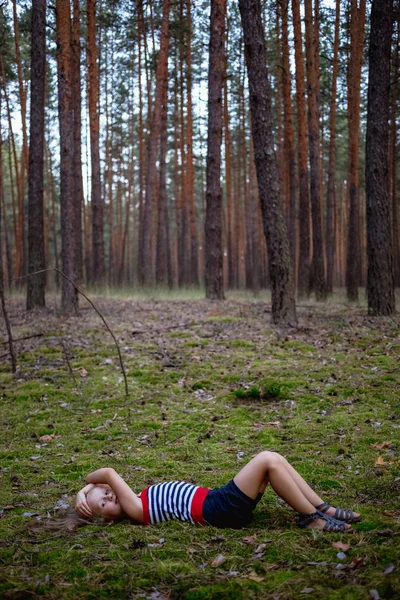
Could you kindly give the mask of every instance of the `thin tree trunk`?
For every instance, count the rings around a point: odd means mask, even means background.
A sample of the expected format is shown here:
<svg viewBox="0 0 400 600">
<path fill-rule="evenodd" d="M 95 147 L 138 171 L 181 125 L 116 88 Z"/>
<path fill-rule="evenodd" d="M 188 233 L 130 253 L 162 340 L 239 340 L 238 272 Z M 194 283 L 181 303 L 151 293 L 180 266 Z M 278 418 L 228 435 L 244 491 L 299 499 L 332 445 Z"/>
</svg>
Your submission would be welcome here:
<svg viewBox="0 0 400 600">
<path fill-rule="evenodd" d="M 14 221 L 15 229 L 16 263 L 16 273 L 17 277 L 21 277 L 23 273 L 23 261 L 24 257 L 23 240 L 24 218 L 24 206 L 23 191 L 21 187 L 20 170 L 18 164 L 18 160 L 15 141 L 12 124 L 10 104 L 7 91 L 4 65 L 2 56 L 0 56 L 1 69 L 4 93 L 6 104 L 9 133 L 9 142 L 11 147 L 15 173 L 15 179 L 17 194 L 17 209 L 15 206 L 15 198 L 13 182 L 13 177 L 11 155 L 11 150 L 9 153 L 9 160 L 10 182 L 12 192 Z"/>
<path fill-rule="evenodd" d="M 234 266 L 233 243 L 233 218 L 232 195 L 232 145 L 230 127 L 230 120 L 228 102 L 228 94 L 227 77 L 225 77 L 224 86 L 224 127 L 225 173 L 225 180 L 227 213 L 226 226 L 227 254 L 227 267 L 228 275 L 227 279 L 229 288 L 234 288 Z"/>
<path fill-rule="evenodd" d="M 137 5 L 137 20 L 138 42 L 138 82 L 139 112 L 138 134 L 139 142 L 139 220 L 137 254 L 139 257 L 143 252 L 143 229 L 144 197 L 144 140 L 143 117 L 143 104 L 142 79 L 142 49 L 141 40 L 144 35 L 143 26 L 142 1 L 138 0 Z"/>
<path fill-rule="evenodd" d="M 7 214 L 5 202 L 4 185 L 3 158 L 3 143 L 1 133 L 1 126 L 0 129 L 0 212 L 1 210 L 0 221 L 2 220 L 3 224 L 4 238 L 6 254 L 7 276 L 7 280 L 12 279 L 12 260 L 9 239 L 9 235 L 7 219 Z M 0 87 L 0 124 L 2 117 L 2 93 Z M 0 245 L 0 262 L 2 259 L 2 249 Z"/>
<path fill-rule="evenodd" d="M 72 104 L 74 123 L 74 172 L 73 176 L 74 180 L 74 227 L 76 240 L 75 241 L 75 270 L 78 283 L 82 281 L 83 275 L 83 250 L 82 227 L 83 193 L 82 167 L 81 152 L 81 57 L 80 34 L 80 11 L 79 0 L 73 0 L 72 44 Z"/>
<path fill-rule="evenodd" d="M 90 130 L 91 168 L 92 175 L 91 186 L 92 232 L 92 271 L 93 283 L 101 285 L 104 281 L 105 271 L 104 248 L 104 209 L 101 194 L 100 171 L 99 134 L 99 83 L 98 50 L 96 40 L 96 0 L 87 0 L 87 51 L 88 73 L 88 95 Z"/>
<path fill-rule="evenodd" d="M 348 80 L 348 111 L 349 145 L 349 219 L 347 253 L 347 264 L 346 277 L 347 297 L 349 301 L 358 301 L 358 288 L 360 281 L 360 246 L 359 183 L 359 146 L 360 124 L 360 96 L 362 60 L 364 41 L 364 33 L 366 6 L 366 0 L 361 0 L 358 8 L 358 0 L 351 0 L 350 49 Z"/>
<path fill-rule="evenodd" d="M 298 129 L 298 168 L 299 190 L 299 237 L 298 278 L 298 298 L 308 297 L 310 293 L 310 209 L 308 165 L 307 123 L 305 101 L 305 86 L 301 28 L 299 0 L 292 0 L 293 23 L 294 35 L 295 56 L 296 96 L 297 119 Z"/>
<path fill-rule="evenodd" d="M 191 0 L 185 0 L 186 4 L 187 24 L 186 63 L 187 110 L 186 137 L 187 172 L 186 175 L 187 179 L 186 183 L 187 195 L 186 199 L 189 205 L 190 248 L 190 275 L 189 283 L 196 286 L 199 284 L 198 261 L 198 238 L 197 234 L 194 181 L 193 132 L 192 84 L 192 54 L 191 41 L 192 33 Z"/>
<path fill-rule="evenodd" d="M 326 289 L 322 232 L 321 197 L 320 198 L 321 186 L 320 141 L 317 74 L 315 61 L 316 41 L 316 27 L 318 23 L 313 23 L 312 8 L 311 0 L 305 0 L 305 20 L 307 87 L 308 95 L 308 117 L 310 164 L 310 190 L 312 222 L 313 255 L 312 262 L 312 280 L 317 300 L 322 301 L 326 299 Z"/>
<path fill-rule="evenodd" d="M 73 183 L 73 167 L 74 149 L 73 126 L 71 61 L 71 29 L 70 6 L 69 0 L 56 0 L 56 22 L 58 82 L 60 140 L 60 192 L 61 214 L 62 258 L 62 270 L 71 281 L 76 281 L 75 264 L 74 206 Z M 70 282 L 63 278 L 62 285 L 62 309 L 67 315 L 77 311 L 78 303 L 77 292 Z"/>
<path fill-rule="evenodd" d="M 14 31 L 15 49 L 17 66 L 18 84 L 21 113 L 22 135 L 22 146 L 21 167 L 19 171 L 20 202 L 19 217 L 19 231 L 21 247 L 19 252 L 22 252 L 22 259 L 21 275 L 24 269 L 25 257 L 25 188 L 26 174 L 28 167 L 28 142 L 26 116 L 26 100 L 27 94 L 23 84 L 22 64 L 19 37 L 19 29 L 17 13 L 17 1 L 13 0 L 13 11 Z"/>
<path fill-rule="evenodd" d="M 164 89 L 161 123 L 160 150 L 160 176 L 159 191 L 158 214 L 157 240 L 156 263 L 156 283 L 160 285 L 171 285 L 171 267 L 170 262 L 169 239 L 168 213 L 167 206 L 166 173 L 166 157 L 168 137 L 168 132 L 167 128 L 168 116 L 167 104 L 168 100 L 168 86 L 166 85 Z"/>
<path fill-rule="evenodd" d="M 294 293 L 295 294 L 288 239 L 282 210 L 273 137 L 271 98 L 271 94 L 266 63 L 264 34 L 259 0 L 239 0 L 239 5 L 244 35 L 245 52 L 248 74 L 250 97 L 251 121 L 259 193 L 263 215 L 264 231 L 268 247 L 268 251 L 272 301 L 272 322 L 284 325 L 296 325 L 296 319 Z"/>
<path fill-rule="evenodd" d="M 389 315 L 395 313 L 395 305 L 392 238 L 389 189 L 388 181 L 389 109 L 390 63 L 392 28 L 392 0 L 372 0 L 369 59 L 368 105 L 367 112 L 366 151 L 366 187 L 368 254 L 368 314 L 373 315 Z"/>
<path fill-rule="evenodd" d="M 282 0 L 282 48 L 283 68 L 282 72 L 284 115 L 284 152 L 285 164 L 287 169 L 288 215 L 288 227 L 291 261 L 294 274 L 296 271 L 296 183 L 295 160 L 294 134 L 291 93 L 291 78 L 289 58 L 288 21 L 289 0 Z"/>
<path fill-rule="evenodd" d="M 46 46 L 46 0 L 32 0 L 31 23 L 32 39 L 31 54 L 31 94 L 30 127 L 29 169 L 28 178 L 28 267 L 29 273 L 45 269 L 44 222 L 43 190 L 44 168 L 45 86 Z M 46 283 L 45 272 L 28 278 L 27 287 L 27 310 L 45 306 L 45 291 Z"/>
<path fill-rule="evenodd" d="M 336 149 L 336 99 L 338 66 L 339 35 L 340 25 L 340 0 L 336 0 L 335 35 L 333 51 L 332 77 L 330 107 L 330 113 L 329 128 L 330 132 L 329 151 L 328 176 L 327 201 L 326 228 L 326 247 L 327 269 L 327 291 L 330 295 L 333 291 L 333 274 L 335 251 L 335 206 L 336 202 L 335 189 Z"/>
<path fill-rule="evenodd" d="M 211 0 L 208 85 L 208 133 L 207 166 L 205 237 L 205 284 L 206 298 L 224 300 L 223 277 L 222 219 L 222 194 L 220 178 L 221 168 L 222 118 L 222 94 L 225 59 L 225 34 L 226 12 L 226 0 Z"/>
<path fill-rule="evenodd" d="M 165 86 L 167 85 L 168 67 L 169 29 L 169 22 L 170 0 L 163 0 L 163 15 L 161 29 L 160 50 L 157 65 L 155 98 L 154 107 L 149 144 L 149 155 L 147 169 L 146 194 L 144 210 L 143 237 L 143 246 L 141 255 L 139 257 L 139 279 L 142 284 L 152 284 L 154 281 L 154 273 L 152 237 L 154 233 L 154 200 L 156 177 L 156 167 L 161 129 L 162 100 Z"/>
</svg>

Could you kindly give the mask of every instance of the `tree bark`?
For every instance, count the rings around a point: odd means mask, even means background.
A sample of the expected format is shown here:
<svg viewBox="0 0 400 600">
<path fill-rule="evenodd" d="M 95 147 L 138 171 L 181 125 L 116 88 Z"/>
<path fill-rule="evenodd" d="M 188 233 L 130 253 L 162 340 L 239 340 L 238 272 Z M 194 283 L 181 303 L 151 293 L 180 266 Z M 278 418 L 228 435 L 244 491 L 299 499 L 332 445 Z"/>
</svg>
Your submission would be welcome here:
<svg viewBox="0 0 400 600">
<path fill-rule="evenodd" d="M 308 99 L 308 119 L 310 162 L 310 189 L 312 224 L 313 255 L 312 260 L 312 281 L 317 301 L 322 301 L 326 299 L 326 289 L 322 232 L 321 195 L 320 135 L 319 124 L 318 89 L 318 82 L 315 58 L 316 44 L 316 27 L 319 22 L 313 23 L 311 0 L 305 0 L 305 20 L 306 54 L 307 85 Z"/>
<path fill-rule="evenodd" d="M 159 191 L 158 214 L 157 239 L 156 266 L 156 283 L 162 285 L 168 285 L 171 289 L 172 285 L 172 278 L 170 248 L 169 230 L 166 181 L 166 158 L 168 138 L 168 128 L 167 130 L 168 114 L 167 106 L 168 98 L 168 84 L 164 89 L 161 126 L 160 147 L 160 174 Z"/>
<path fill-rule="evenodd" d="M 394 313 L 395 307 L 392 234 L 390 209 L 388 157 L 389 141 L 389 105 L 390 63 L 392 28 L 392 0 L 372 0 L 370 28 L 369 68 L 366 149 L 366 190 L 367 224 L 368 280 L 367 286 L 368 302 L 368 314 L 373 315 L 389 315 Z"/>
<path fill-rule="evenodd" d="M 61 214 L 62 262 L 62 270 L 71 281 L 76 281 L 75 262 L 75 243 L 74 220 L 73 167 L 74 149 L 73 126 L 72 91 L 71 62 L 71 21 L 69 0 L 56 0 L 56 25 L 58 80 L 59 117 L 60 137 L 60 192 Z M 69 314 L 77 311 L 78 299 L 76 289 L 63 277 L 62 286 L 62 308 L 64 313 Z"/>
<path fill-rule="evenodd" d="M 399 76 L 399 61 L 400 39 L 400 20 L 398 16 L 395 20 L 396 26 L 396 37 L 393 52 L 393 66 L 391 92 L 391 106 L 390 129 L 389 139 L 390 173 L 390 190 L 392 206 L 393 242 L 394 273 L 395 283 L 395 287 L 400 287 L 400 249 L 399 226 L 397 175 L 397 140 L 398 130 L 397 119 L 398 97 L 398 88 L 397 84 Z"/>
<path fill-rule="evenodd" d="M 169 30 L 169 22 L 170 0 L 163 0 L 163 13 L 161 29 L 160 48 L 157 65 L 155 98 L 149 144 L 149 149 L 147 171 L 146 191 L 144 208 L 143 239 L 143 244 L 139 258 L 139 280 L 142 284 L 149 285 L 154 283 L 155 265 L 153 259 L 153 249 L 152 238 L 154 234 L 154 200 L 156 176 L 156 164 L 159 148 L 159 144 L 161 129 L 161 117 L 162 111 L 164 88 L 167 84 L 168 68 Z"/>
<path fill-rule="evenodd" d="M 104 283 L 105 271 L 104 246 L 104 208 L 101 194 L 100 171 L 99 134 L 99 81 L 98 50 L 96 40 L 96 0 L 87 0 L 87 51 L 88 73 L 88 93 L 90 136 L 91 164 L 91 198 L 92 220 L 92 277 L 93 283 L 100 285 Z"/>
<path fill-rule="evenodd" d="M 187 201 L 189 205 L 190 252 L 190 266 L 189 283 L 198 287 L 199 282 L 198 261 L 198 240 L 196 220 L 195 194 L 194 185 L 194 167 L 193 144 L 193 119 L 192 96 L 192 50 L 191 43 L 192 33 L 191 0 L 185 0 L 186 5 L 187 25 L 186 64 L 187 109 L 186 136 L 186 150 L 187 160 L 186 165 L 187 169 L 186 178 Z"/>
<path fill-rule="evenodd" d="M 306 116 L 304 66 L 303 58 L 301 25 L 299 0 L 292 0 L 295 58 L 296 96 L 297 119 L 298 129 L 298 168 L 299 190 L 299 247 L 298 268 L 297 272 L 298 276 L 298 298 L 308 297 L 310 293 L 310 210 L 308 164 L 307 123 Z"/>
<path fill-rule="evenodd" d="M 223 277 L 222 221 L 222 195 L 220 178 L 221 168 L 222 118 L 222 95 L 225 60 L 225 38 L 226 0 L 211 0 L 210 37 L 209 49 L 208 98 L 208 132 L 206 202 L 205 237 L 205 282 L 206 298 L 224 300 Z"/>
<path fill-rule="evenodd" d="M 364 33 L 366 6 L 366 0 L 360 0 L 360 7 L 357 6 L 359 0 L 351 0 L 350 49 L 350 54 L 348 70 L 348 113 L 349 147 L 349 218 L 347 252 L 347 262 L 346 279 L 347 297 L 349 301 L 358 301 L 358 288 L 360 281 L 360 247 L 359 182 L 359 146 L 360 124 L 360 95 L 362 59 L 364 43 Z"/>
<path fill-rule="evenodd" d="M 293 116 L 293 110 L 291 96 L 291 78 L 289 58 L 288 21 L 289 0 L 282 0 L 282 49 L 283 69 L 282 73 L 283 89 L 284 119 L 284 156 L 287 172 L 287 186 L 288 226 L 290 253 L 293 272 L 296 273 L 296 179 Z"/>
<path fill-rule="evenodd" d="M 0 54 L 0 60 L 3 86 L 7 112 L 7 116 L 9 132 L 9 167 L 11 191 L 12 197 L 16 253 L 16 273 L 17 277 L 21 277 L 23 273 L 24 251 L 23 231 L 24 229 L 24 212 L 23 191 L 21 187 L 20 169 L 18 164 L 18 160 L 15 139 L 13 131 L 9 98 L 7 91 L 5 70 L 2 56 Z M 17 191 L 17 197 L 15 200 L 12 163 L 14 163 L 16 191 Z"/>
<path fill-rule="evenodd" d="M 31 98 L 30 121 L 30 137 L 28 187 L 28 272 L 33 272 L 45 269 L 44 222 L 43 189 L 44 170 L 45 84 L 46 50 L 46 0 L 32 0 L 31 25 L 32 39 L 31 52 Z M 27 310 L 45 306 L 45 289 L 46 283 L 45 272 L 27 279 Z"/>
<path fill-rule="evenodd" d="M 28 142 L 26 116 L 26 106 L 27 94 L 23 82 L 22 63 L 19 36 L 19 27 L 17 13 L 17 1 L 13 0 L 13 11 L 14 31 L 15 49 L 17 66 L 18 86 L 19 91 L 21 115 L 22 133 L 22 151 L 21 162 L 19 172 L 19 183 L 20 195 L 18 218 L 18 224 L 20 240 L 20 262 L 21 275 L 26 267 L 25 262 L 26 247 L 25 240 L 25 192 L 26 174 L 28 167 Z"/>
<path fill-rule="evenodd" d="M 272 322 L 285 326 L 296 324 L 293 275 L 290 260 L 289 244 L 281 204 L 273 137 L 271 99 L 269 80 L 266 65 L 264 32 L 262 24 L 260 0 L 238 0 L 244 34 L 245 54 L 247 65 L 250 96 L 251 123 L 260 200 L 262 209 L 264 229 L 268 248 L 269 267 L 272 291 Z"/>
<path fill-rule="evenodd" d="M 75 270 L 78 283 L 82 281 L 83 275 L 83 251 L 82 228 L 83 192 L 81 148 L 81 71 L 80 67 L 81 59 L 80 32 L 80 11 L 79 0 L 73 0 L 73 11 L 72 34 L 71 38 L 72 46 L 72 104 L 74 124 L 74 151 L 73 168 L 74 198 L 74 213 L 75 247 Z"/>
<path fill-rule="evenodd" d="M 340 22 L 340 0 L 336 0 L 335 35 L 333 51 L 332 77 L 330 107 L 329 128 L 330 132 L 329 151 L 327 201 L 326 228 L 326 248 L 327 270 L 327 292 L 331 294 L 333 291 L 333 272 L 335 252 L 335 207 L 336 203 L 335 188 L 336 142 L 336 98 L 337 86 L 338 64 L 339 36 Z"/>
</svg>

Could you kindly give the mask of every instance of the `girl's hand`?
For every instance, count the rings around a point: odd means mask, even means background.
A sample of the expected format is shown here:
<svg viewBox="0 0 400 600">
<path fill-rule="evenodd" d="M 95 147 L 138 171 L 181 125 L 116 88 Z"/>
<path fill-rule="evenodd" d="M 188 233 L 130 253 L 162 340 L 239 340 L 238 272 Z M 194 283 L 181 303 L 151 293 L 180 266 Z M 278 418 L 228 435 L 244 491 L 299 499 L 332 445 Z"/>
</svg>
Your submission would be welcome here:
<svg viewBox="0 0 400 600">
<path fill-rule="evenodd" d="M 92 511 L 87 502 L 86 495 L 82 490 L 78 492 L 78 493 L 75 500 L 75 509 L 79 515 L 85 518 L 90 517 L 93 515 Z"/>
</svg>

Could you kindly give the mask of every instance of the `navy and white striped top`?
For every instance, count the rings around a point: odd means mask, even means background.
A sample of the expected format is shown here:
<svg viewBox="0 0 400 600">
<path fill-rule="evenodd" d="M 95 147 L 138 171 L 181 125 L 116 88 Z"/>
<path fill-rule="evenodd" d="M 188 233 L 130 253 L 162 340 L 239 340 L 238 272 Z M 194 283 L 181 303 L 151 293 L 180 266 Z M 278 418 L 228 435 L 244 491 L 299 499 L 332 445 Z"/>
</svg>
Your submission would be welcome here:
<svg viewBox="0 0 400 600">
<path fill-rule="evenodd" d="M 202 513 L 202 509 L 204 501 L 209 491 L 209 488 L 204 488 L 182 481 L 171 481 L 173 482 L 155 484 L 142 491 L 139 495 L 143 504 L 144 524 L 154 524 L 174 519 L 196 523 L 205 524 Z"/>
</svg>

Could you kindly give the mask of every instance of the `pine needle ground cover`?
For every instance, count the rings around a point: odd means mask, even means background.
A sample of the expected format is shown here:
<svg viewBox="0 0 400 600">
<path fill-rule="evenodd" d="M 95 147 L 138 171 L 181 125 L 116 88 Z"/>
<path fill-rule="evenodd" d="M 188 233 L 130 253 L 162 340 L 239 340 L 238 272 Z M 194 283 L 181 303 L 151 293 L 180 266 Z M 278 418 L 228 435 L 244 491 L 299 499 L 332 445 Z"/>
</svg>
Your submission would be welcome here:
<svg viewBox="0 0 400 600">
<path fill-rule="evenodd" d="M 17 342 L 19 373 L 12 379 L 4 345 L 1 367 L 0 597 L 12 599 L 39 598 L 59 599 L 138 598 L 187 600 L 265 598 L 285 600 L 301 598 L 338 600 L 400 597 L 400 505 L 399 318 L 371 319 L 363 307 L 349 308 L 336 299 L 323 306 L 307 303 L 298 308 L 299 329 L 284 331 L 271 327 L 266 302 L 237 296 L 218 304 L 195 298 L 95 298 L 97 304 L 119 340 L 128 374 L 129 398 L 125 394 L 115 346 L 96 314 L 85 303 L 79 317 L 64 319 L 53 307 L 41 313 L 25 314 L 21 298 L 8 302 L 14 337 L 43 335 Z M 258 507 L 251 527 L 239 531 L 197 527 L 179 521 L 145 528 L 126 522 L 110 526 L 92 524 L 73 533 L 30 532 L 27 525 L 33 515 L 53 514 L 54 508 L 71 504 L 87 473 L 102 466 L 113 466 L 137 492 L 152 483 L 179 478 L 211 487 L 225 484 L 254 454 L 265 449 L 277 450 L 287 458 L 327 501 L 362 512 L 363 519 L 353 534 L 329 534 L 296 528 L 293 512 L 269 490 Z"/>
</svg>

